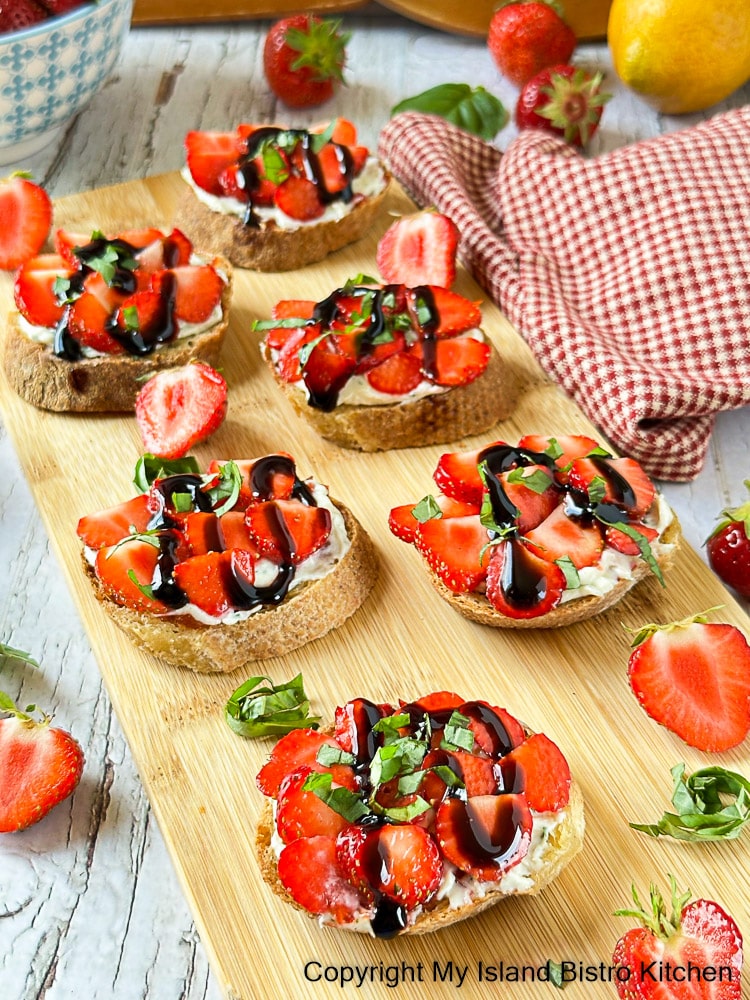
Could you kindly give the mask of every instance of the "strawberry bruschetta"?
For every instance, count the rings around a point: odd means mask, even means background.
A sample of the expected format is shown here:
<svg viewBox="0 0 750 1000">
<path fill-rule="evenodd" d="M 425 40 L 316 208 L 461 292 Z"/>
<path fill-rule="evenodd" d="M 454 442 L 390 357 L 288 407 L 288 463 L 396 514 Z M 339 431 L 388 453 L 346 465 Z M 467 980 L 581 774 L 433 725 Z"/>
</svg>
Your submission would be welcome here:
<svg viewBox="0 0 750 1000">
<path fill-rule="evenodd" d="M 278 894 L 324 924 L 384 937 L 435 930 L 475 914 L 508 895 L 536 893 L 552 881 L 582 847 L 584 823 L 582 798 L 562 751 L 546 735 L 533 733 L 504 709 L 443 690 L 397 706 L 356 698 L 336 710 L 334 727 L 324 731 L 300 728 L 281 738 L 257 776 L 257 784 L 269 801 L 258 828 L 257 845 L 263 876 Z"/>
<path fill-rule="evenodd" d="M 10 384 L 25 400 L 41 408 L 58 411 L 131 411 L 143 379 L 161 369 L 199 360 L 216 365 L 227 326 L 232 289 L 232 269 L 224 258 L 197 256 L 185 234 L 176 229 L 166 235 L 154 227 L 105 235 L 98 231 L 90 235 L 59 230 L 55 234 L 55 252 L 34 257 L 17 270 L 14 287 L 15 312 L 9 315 L 4 364 Z"/>
<path fill-rule="evenodd" d="M 284 453 L 243 461 L 211 462 L 205 475 L 191 457 L 171 462 L 143 456 L 134 479 L 143 492 L 123 503 L 82 517 L 78 524 L 86 571 L 105 610 L 138 644 L 168 662 L 202 672 L 231 671 L 248 662 L 283 654 L 341 625 L 363 602 L 377 578 L 378 562 L 369 536 L 346 506 L 331 499 L 325 486 L 310 478 L 300 480 L 292 457 Z"/>
<path fill-rule="evenodd" d="M 340 117 L 314 131 L 267 125 L 240 125 L 232 132 L 192 131 L 185 136 L 186 165 L 182 175 L 189 187 L 179 206 L 175 222 L 201 247 L 226 256 L 234 265 L 264 271 L 285 271 L 303 267 L 362 237 L 376 218 L 388 187 L 389 175 L 365 147 L 357 144 L 356 126 Z"/>
<path fill-rule="evenodd" d="M 511 410 L 505 367 L 496 351 L 481 329 L 480 305 L 445 287 L 426 285 L 410 288 L 402 284 L 381 285 L 367 275 L 358 275 L 319 302 L 292 300 L 277 303 L 271 320 L 254 324 L 266 332 L 260 349 L 277 382 L 298 413 L 310 422 L 320 435 L 342 446 L 368 452 L 449 441 L 488 429 Z"/>
<path fill-rule="evenodd" d="M 652 572 L 663 584 L 662 571 L 670 564 L 680 537 L 679 522 L 640 465 L 631 458 L 615 457 L 586 435 L 557 436 L 527 435 L 516 446 L 498 441 L 476 450 L 441 455 L 433 477 L 440 492 L 390 510 L 389 528 L 400 539 L 414 545 L 430 569 L 430 578 L 439 594 L 466 617 L 488 625 L 511 628 L 557 627 L 587 618 L 613 605 L 638 581 Z"/>
</svg>

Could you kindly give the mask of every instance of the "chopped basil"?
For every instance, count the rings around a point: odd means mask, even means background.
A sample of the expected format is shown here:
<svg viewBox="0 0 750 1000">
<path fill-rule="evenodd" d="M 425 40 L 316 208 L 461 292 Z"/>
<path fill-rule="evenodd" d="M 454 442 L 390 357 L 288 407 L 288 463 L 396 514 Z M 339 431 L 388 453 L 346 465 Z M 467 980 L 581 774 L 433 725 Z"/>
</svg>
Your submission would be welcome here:
<svg viewBox="0 0 750 1000">
<path fill-rule="evenodd" d="M 217 474 L 208 474 L 203 478 L 208 488 L 203 491 L 209 498 L 214 508 L 214 512 L 218 517 L 232 509 L 237 501 L 242 485 L 242 473 L 234 460 L 221 465 L 218 474 L 219 478 L 218 482 L 214 482 Z"/>
<path fill-rule="evenodd" d="M 0 661 L 5 660 L 14 660 L 21 661 L 33 667 L 39 668 L 39 663 L 28 653 L 10 646 L 4 643 L 0 642 Z"/>
<path fill-rule="evenodd" d="M 326 767 L 339 764 L 348 765 L 352 765 L 356 764 L 356 759 L 354 755 L 340 748 L 327 743 L 324 743 L 320 748 L 316 756 L 316 760 Z"/>
<path fill-rule="evenodd" d="M 373 726 L 373 732 L 382 733 L 384 737 L 384 744 L 395 742 L 403 738 L 399 730 L 409 724 L 410 718 L 408 714 L 404 713 L 399 713 L 394 715 L 383 717 Z"/>
<path fill-rule="evenodd" d="M 603 477 L 599 476 L 595 476 L 589 485 L 587 491 L 588 498 L 590 503 L 595 504 L 601 503 L 604 499 L 606 494 L 606 483 Z"/>
<path fill-rule="evenodd" d="M 337 121 L 334 117 L 322 133 L 310 133 L 310 139 L 311 147 L 314 153 L 318 153 L 331 140 L 337 124 Z"/>
<path fill-rule="evenodd" d="M 133 582 L 140 592 L 150 600 L 155 600 L 155 598 L 152 586 L 148 584 L 142 584 L 137 577 L 134 570 L 130 568 L 127 573 L 128 578 Z"/>
<path fill-rule="evenodd" d="M 421 499 L 411 511 L 412 516 L 420 523 L 424 523 L 430 520 L 442 518 L 443 513 L 435 497 L 431 495 L 427 495 Z"/>
<path fill-rule="evenodd" d="M 101 274 L 107 285 L 112 285 L 118 269 L 123 269 L 132 271 L 136 269 L 138 263 L 130 250 L 124 247 L 115 245 L 111 242 L 106 242 L 99 256 L 86 256 L 85 263 L 88 267 Z M 104 238 L 102 233 L 95 231 L 92 235 L 92 241 Z M 72 252 L 76 256 L 81 256 L 79 252 L 82 248 L 74 247 Z"/>
<path fill-rule="evenodd" d="M 342 292 L 347 294 L 357 287 L 363 285 L 379 285 L 378 279 L 366 274 L 360 272 L 352 278 L 347 279 L 342 287 Z"/>
<path fill-rule="evenodd" d="M 284 182 L 290 176 L 290 170 L 287 160 L 271 142 L 263 143 L 260 153 L 263 166 L 263 176 L 273 184 L 278 185 Z"/>
<path fill-rule="evenodd" d="M 420 327 L 424 327 L 429 323 L 432 318 L 432 312 L 428 304 L 424 298 L 420 296 L 416 296 L 415 301 L 417 321 Z"/>
<path fill-rule="evenodd" d="M 226 704 L 225 717 L 230 728 L 238 735 L 249 738 L 283 735 L 295 729 L 304 728 L 317 729 L 321 717 L 310 715 L 310 704 L 304 690 L 302 675 L 299 674 L 290 681 L 276 685 L 268 677 L 260 676 L 249 678 L 233 692 Z"/>
<path fill-rule="evenodd" d="M 541 495 L 549 488 L 553 481 L 551 475 L 542 469 L 529 470 L 528 467 L 520 466 L 509 472 L 507 479 L 508 483 L 521 484 L 535 493 Z"/>
<path fill-rule="evenodd" d="M 298 355 L 300 367 L 302 370 L 306 366 L 313 351 L 317 345 L 326 338 L 329 334 L 327 331 L 311 341 L 302 345 L 298 351 Z"/>
<path fill-rule="evenodd" d="M 310 318 L 292 317 L 286 317 L 288 318 L 264 320 L 254 320 L 251 325 L 251 331 L 265 331 L 275 329 L 293 329 L 306 326 L 310 323 Z"/>
<path fill-rule="evenodd" d="M 480 86 L 473 88 L 464 83 L 444 83 L 402 101 L 393 107 L 391 111 L 392 115 L 409 110 L 438 115 L 468 132 L 478 135 L 489 142 L 506 125 L 509 117 L 508 113 L 500 101 L 493 95 Z"/>
<path fill-rule="evenodd" d="M 126 306 L 120 311 L 123 318 L 126 330 L 130 332 L 138 332 L 140 329 L 140 324 L 137 306 L 132 305 L 130 306 Z"/>
<path fill-rule="evenodd" d="M 556 963 L 549 959 L 547 963 L 548 981 L 561 990 L 566 986 L 566 981 L 563 977 L 563 967 L 561 963 Z"/>
<path fill-rule="evenodd" d="M 454 749 L 465 750 L 471 752 L 474 746 L 474 735 L 470 727 L 470 719 L 457 711 L 453 711 L 443 731 L 443 738 L 440 745 L 442 749 L 450 750 Z"/>
<path fill-rule="evenodd" d="M 332 809 L 351 823 L 355 823 L 372 812 L 368 805 L 355 793 L 344 787 L 332 787 L 332 775 L 327 772 L 312 772 L 306 779 L 302 786 L 303 790 L 312 792 Z"/>
<path fill-rule="evenodd" d="M 188 513 L 192 511 L 193 505 L 193 501 L 192 497 L 189 493 L 177 492 L 172 493 L 172 503 L 176 512 L 179 513 Z"/>
<path fill-rule="evenodd" d="M 548 455 L 554 462 L 564 454 L 564 452 L 557 439 L 553 437 L 549 441 L 548 445 L 544 452 L 544 454 Z"/>
<path fill-rule="evenodd" d="M 57 276 L 53 284 L 53 292 L 58 302 L 64 304 L 73 300 L 74 296 L 72 297 L 69 295 L 72 285 L 71 279 L 61 276 Z"/>
<path fill-rule="evenodd" d="M 418 795 L 413 801 L 402 806 L 393 806 L 385 808 L 380 807 L 375 803 L 373 803 L 373 811 L 397 823 L 406 822 L 410 822 L 431 808 L 429 802 Z"/>
<path fill-rule="evenodd" d="M 581 583 L 578 571 L 570 557 L 566 555 L 561 557 L 554 561 L 557 566 L 563 571 L 566 582 L 566 589 L 576 589 L 580 587 Z"/>
<path fill-rule="evenodd" d="M 178 474 L 199 474 L 199 465 L 194 457 L 189 456 L 179 459 L 169 460 L 160 458 L 148 452 L 139 458 L 135 467 L 133 483 L 143 493 L 147 492 L 155 480 Z"/>
<path fill-rule="evenodd" d="M 407 736 L 398 740 L 384 745 L 377 750 L 371 762 L 370 769 L 370 779 L 373 786 L 384 784 L 396 777 L 413 772 L 419 768 L 428 751 L 427 743 Z"/>
</svg>

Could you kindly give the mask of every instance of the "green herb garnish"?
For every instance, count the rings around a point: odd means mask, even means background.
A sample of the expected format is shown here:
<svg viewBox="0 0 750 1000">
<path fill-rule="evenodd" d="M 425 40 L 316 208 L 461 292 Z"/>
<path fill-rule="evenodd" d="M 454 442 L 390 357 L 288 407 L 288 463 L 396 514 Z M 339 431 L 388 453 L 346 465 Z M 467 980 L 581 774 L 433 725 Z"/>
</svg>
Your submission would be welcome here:
<svg viewBox="0 0 750 1000">
<path fill-rule="evenodd" d="M 417 111 L 440 116 L 468 132 L 478 135 L 489 142 L 508 123 L 509 115 L 502 103 L 493 95 L 480 86 L 473 88 L 465 83 L 445 83 L 437 86 L 400 102 L 391 109 L 392 115 L 405 111 Z"/>
<path fill-rule="evenodd" d="M 225 717 L 230 728 L 240 736 L 251 738 L 269 736 L 280 736 L 300 727 L 317 729 L 321 717 L 310 715 L 310 704 L 304 690 L 302 675 L 298 675 L 290 681 L 276 685 L 267 677 L 259 676 L 248 679 L 233 692 L 226 704 Z"/>
<path fill-rule="evenodd" d="M 147 492 L 155 481 L 176 474 L 200 474 L 199 466 L 195 458 L 191 456 L 173 460 L 163 459 L 147 452 L 139 458 L 135 466 L 133 484 L 143 493 Z"/>
<path fill-rule="evenodd" d="M 443 513 L 435 497 L 431 495 L 427 495 L 421 499 L 411 511 L 412 516 L 421 524 L 433 519 L 442 518 Z"/>
<path fill-rule="evenodd" d="M 474 735 L 470 727 L 470 719 L 457 711 L 453 711 L 443 731 L 443 736 L 440 747 L 447 750 L 456 749 L 472 752 L 474 745 Z"/>
</svg>

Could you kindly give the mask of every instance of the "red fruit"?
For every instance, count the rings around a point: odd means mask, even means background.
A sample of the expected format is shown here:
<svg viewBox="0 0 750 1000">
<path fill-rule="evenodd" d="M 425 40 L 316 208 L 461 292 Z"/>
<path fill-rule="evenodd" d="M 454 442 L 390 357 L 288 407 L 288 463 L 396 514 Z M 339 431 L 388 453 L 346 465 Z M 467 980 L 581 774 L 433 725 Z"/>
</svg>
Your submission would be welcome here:
<svg viewBox="0 0 750 1000">
<path fill-rule="evenodd" d="M 417 528 L 420 522 L 413 513 L 419 506 L 412 503 L 392 508 L 388 518 L 388 524 L 391 531 L 395 536 L 404 541 L 410 543 L 414 541 Z M 439 493 L 437 496 L 432 498 L 441 512 L 443 518 L 458 517 L 480 513 L 479 504 L 458 501 Z"/>
<path fill-rule="evenodd" d="M 165 297 L 174 297 L 174 314 L 177 319 L 187 323 L 202 323 L 209 319 L 220 301 L 224 287 L 224 281 L 213 266 L 208 265 L 185 265 L 158 272 L 152 279 L 152 289 Z"/>
<path fill-rule="evenodd" d="M 456 279 L 456 258 L 459 235 L 457 228 L 450 218 L 435 211 L 425 211 L 400 218 L 389 227 L 378 243 L 376 257 L 377 266 L 385 283 L 403 283 L 410 287 L 428 284 L 449 288 Z"/>
<path fill-rule="evenodd" d="M 304 320 L 312 318 L 316 303 L 314 300 L 281 300 L 272 308 L 272 317 L 275 319 L 299 318 Z"/>
<path fill-rule="evenodd" d="M 606 544 L 618 551 L 631 556 L 637 556 L 642 553 L 637 543 L 631 537 L 615 527 L 608 527 L 605 532 L 605 540 Z M 631 523 L 630 527 L 636 531 L 646 539 L 649 543 L 658 537 L 658 530 L 640 523 Z"/>
<path fill-rule="evenodd" d="M 189 602 L 216 619 L 234 608 L 235 574 L 241 575 L 248 583 L 253 584 L 255 555 L 246 550 L 228 550 L 223 552 L 211 551 L 204 554 L 192 556 L 177 564 L 174 569 L 174 579 L 178 586 L 185 594 Z"/>
<path fill-rule="evenodd" d="M 577 459 L 571 465 L 568 474 L 569 484 L 573 487 L 588 493 L 592 483 L 596 478 L 604 487 L 604 500 L 618 505 L 635 517 L 640 517 L 652 507 L 656 492 L 654 484 L 637 461 L 627 458 L 593 459 L 589 458 Z"/>
<path fill-rule="evenodd" d="M 48 15 L 47 10 L 34 0 L 10 0 L 10 2 L 3 2 L 0 6 L 0 34 L 18 31 L 31 26 L 46 19 Z"/>
<path fill-rule="evenodd" d="M 750 730 L 750 648 L 743 634 L 733 625 L 707 623 L 704 616 L 693 618 L 663 626 L 652 624 L 643 627 L 636 636 L 628 665 L 628 674 L 632 690 L 647 713 L 690 745 L 704 751 L 717 752 L 729 749 L 742 742 Z"/>
<path fill-rule="evenodd" d="M 530 128 L 540 129 L 563 137 L 567 143 L 584 147 L 597 130 L 605 104 L 612 95 L 601 93 L 603 77 L 600 72 L 592 74 L 583 69 L 561 63 L 542 70 L 525 84 L 519 97 L 514 118 L 519 129 Z"/>
<path fill-rule="evenodd" d="M 474 796 L 466 801 L 457 798 L 450 798 L 441 803 L 437 810 L 435 828 L 438 842 L 446 858 L 459 869 L 485 881 L 497 881 L 511 867 L 522 859 L 528 851 L 531 839 L 532 817 L 524 796 L 515 794 Z"/>
<path fill-rule="evenodd" d="M 289 560 L 296 566 L 323 546 L 331 534 L 331 513 L 324 507 L 311 506 L 292 500 L 272 500 L 251 505 L 246 512 L 246 521 L 250 533 L 262 555 L 280 564 Z"/>
<path fill-rule="evenodd" d="M 143 339 L 149 342 L 159 334 L 170 328 L 170 320 L 166 302 L 160 294 L 154 291 L 142 290 L 127 297 L 121 304 L 115 314 L 115 322 L 118 328 L 124 335 L 129 331 L 137 331 Z"/>
<path fill-rule="evenodd" d="M 509 500 L 520 511 L 514 521 L 519 532 L 523 534 L 541 524 L 553 511 L 560 501 L 560 493 L 554 482 L 551 472 L 541 465 L 529 465 L 510 472 L 502 473 L 498 477 Z M 550 485 L 540 493 L 535 485 L 534 490 L 523 482 L 533 475 L 537 479 L 547 477 Z"/>
<path fill-rule="evenodd" d="M 504 709 L 484 701 L 463 702 L 458 711 L 469 719 L 469 727 L 475 738 L 475 751 L 480 751 L 495 759 L 502 757 L 525 740 L 526 734 L 521 723 Z"/>
<path fill-rule="evenodd" d="M 257 548 L 250 538 L 246 524 L 243 510 L 233 509 L 219 516 L 219 533 L 223 549 L 240 549 L 251 552 L 257 557 L 258 555 Z"/>
<path fill-rule="evenodd" d="M 474 590 L 486 575 L 490 551 L 488 546 L 489 538 L 487 530 L 476 515 L 442 519 L 431 519 L 418 526 L 415 535 L 415 546 L 425 559 L 432 570 L 452 592 L 462 593 Z"/>
<path fill-rule="evenodd" d="M 315 106 L 330 99 L 337 85 L 343 81 L 343 70 L 345 62 L 345 47 L 350 35 L 339 31 L 340 21 L 322 20 L 312 14 L 300 14 L 281 19 L 273 24 L 264 43 L 264 70 L 269 85 L 276 96 L 289 106 L 303 108 Z"/>
<path fill-rule="evenodd" d="M 567 476 L 563 471 L 573 461 L 578 458 L 583 458 L 599 445 L 593 438 L 581 435 L 563 435 L 551 437 L 540 435 L 526 435 L 519 440 L 519 448 L 542 453 L 546 452 L 555 455 L 555 463 L 560 471 L 557 476 L 561 482 L 567 481 Z"/>
<path fill-rule="evenodd" d="M 268 797 L 276 798 L 283 780 L 294 771 L 306 766 L 310 771 L 331 772 L 335 783 L 354 790 L 356 785 L 353 769 L 347 765 L 339 764 L 324 766 L 317 761 L 317 756 L 323 744 L 336 749 L 342 748 L 336 740 L 319 731 L 306 728 L 291 731 L 278 741 L 271 752 L 269 760 L 261 769 L 256 778 L 257 787 Z"/>
<path fill-rule="evenodd" d="M 488 757 L 480 757 L 466 751 L 451 751 L 449 755 L 455 763 L 455 769 L 460 776 L 464 784 L 467 796 L 472 797 L 484 795 L 496 795 L 503 790 L 501 773 L 499 764 Z"/>
<path fill-rule="evenodd" d="M 596 564 L 599 560 L 604 547 L 604 539 L 597 522 L 588 523 L 585 521 L 567 516 L 564 505 L 560 504 L 554 508 L 551 514 L 539 525 L 525 534 L 526 540 L 532 545 L 534 552 L 550 562 L 554 562 L 567 556 L 577 569 Z"/>
<path fill-rule="evenodd" d="M 356 366 L 355 358 L 340 353 L 331 337 L 323 337 L 311 351 L 302 368 L 304 381 L 312 399 L 324 410 L 329 411 L 338 399 L 338 393 L 353 373 Z M 309 327 L 300 343 L 310 342 L 313 328 Z"/>
<path fill-rule="evenodd" d="M 304 785 L 309 775 L 315 773 L 313 767 L 301 766 L 283 779 L 278 792 L 276 819 L 277 832 L 286 845 L 298 839 L 320 836 L 334 838 L 349 825 L 347 820 L 323 801 L 314 791 L 304 789 Z"/>
<path fill-rule="evenodd" d="M 439 460 L 433 478 L 443 493 L 452 498 L 464 502 L 480 504 L 484 489 L 484 483 L 478 470 L 483 454 L 504 442 L 498 441 L 476 450 L 442 454 Z"/>
<path fill-rule="evenodd" d="M 502 759 L 501 768 L 506 790 L 523 792 L 530 808 L 539 812 L 556 811 L 565 807 L 568 803 L 571 778 L 568 763 L 556 744 L 542 733 L 531 735 Z"/>
<path fill-rule="evenodd" d="M 468 337 L 457 337 L 446 339 L 439 339 L 435 342 L 433 375 L 435 384 L 446 387 L 452 387 L 469 384 L 481 375 L 485 370 L 489 361 L 491 350 L 488 342 Z"/>
<path fill-rule="evenodd" d="M 536 554 L 531 547 L 516 539 L 509 538 L 501 542 L 493 548 L 493 554 L 488 566 L 486 596 L 494 608 L 504 615 L 516 619 L 534 618 L 545 614 L 559 604 L 566 585 L 566 579 L 563 571 L 560 567 Z M 525 585 L 521 589 L 516 582 L 520 578 Z"/>
<path fill-rule="evenodd" d="M 114 545 L 121 539 L 130 534 L 132 529 L 139 533 L 145 531 L 154 512 L 149 494 L 141 494 L 126 502 L 83 517 L 78 522 L 77 533 L 83 544 L 93 549 Z"/>
<path fill-rule="evenodd" d="M 310 180 L 304 177 L 290 176 L 277 187 L 274 193 L 274 202 L 279 209 L 291 218 L 301 221 L 310 221 L 320 217 L 324 211 L 324 206 L 319 195 L 317 186 Z"/>
<path fill-rule="evenodd" d="M 706 543 L 708 560 L 715 573 L 729 586 L 745 597 L 750 598 L 750 501 L 739 507 L 723 511 L 720 521 Z M 750 490 L 750 479 L 744 484 Z"/>
<path fill-rule="evenodd" d="M 236 162 L 244 150 L 244 142 L 236 132 L 191 131 L 185 136 L 186 159 L 188 169 L 195 184 L 213 195 L 224 196 L 224 191 L 220 182 L 221 175 L 225 169 Z"/>
<path fill-rule="evenodd" d="M 223 422 L 227 408 L 227 386 L 223 377 L 210 366 L 201 362 L 196 362 L 174 369 L 161 371 L 147 381 L 136 398 L 135 414 L 145 450 L 163 458 L 176 458 L 184 456 L 195 444 L 211 435 Z"/>
<path fill-rule="evenodd" d="M 213 512 L 196 511 L 187 514 L 184 520 L 183 533 L 191 556 L 205 555 L 211 552 L 222 552 L 224 548 L 219 530 L 219 520 Z M 241 516 L 244 524 L 244 515 Z"/>
<path fill-rule="evenodd" d="M 433 334 L 439 338 L 466 331 L 480 326 L 482 317 L 480 303 L 466 298 L 448 289 L 435 285 L 427 285 L 428 291 L 438 317 L 438 321 Z M 414 309 L 415 292 L 411 290 L 410 298 Z"/>
<path fill-rule="evenodd" d="M 436 893 L 442 879 L 442 862 L 439 850 L 431 836 L 422 827 L 412 824 L 389 824 L 372 829 L 349 827 L 338 836 L 336 843 L 337 857 L 340 865 L 354 885 L 365 890 L 374 890 L 410 909 L 425 903 Z"/>
<path fill-rule="evenodd" d="M 51 15 L 56 16 L 66 13 L 82 5 L 85 0 L 42 0 L 43 5 L 45 6 Z"/>
<path fill-rule="evenodd" d="M 68 327 L 71 334 L 79 343 L 99 352 L 107 354 L 120 354 L 125 352 L 125 347 L 110 333 L 109 322 L 112 316 L 128 296 L 125 292 L 108 284 L 100 273 L 94 272 L 85 279 L 83 293 L 71 303 L 68 313 Z"/>
<path fill-rule="evenodd" d="M 295 902 L 310 913 L 319 914 L 332 913 L 337 923 L 343 924 L 352 922 L 367 905 L 365 900 L 343 874 L 336 858 L 336 842 L 328 837 L 318 836 L 296 840 L 281 851 L 278 863 L 278 872 L 280 880 Z"/>
<path fill-rule="evenodd" d="M 576 35 L 549 2 L 520 2 L 503 5 L 494 14 L 489 24 L 488 45 L 492 57 L 503 75 L 518 86 L 522 86 L 543 68 L 554 64 L 567 62 L 576 46 Z"/>
<path fill-rule="evenodd" d="M 158 546 L 140 538 L 136 537 L 99 549 L 96 556 L 95 567 L 97 577 L 105 593 L 116 602 L 138 611 L 146 611 L 158 614 L 166 612 L 169 608 L 162 602 L 152 597 L 149 592 L 153 581 L 160 550 Z"/>
<path fill-rule="evenodd" d="M 617 992 L 622 1000 L 741 1000 L 742 935 L 734 920 L 715 902 L 703 898 L 688 904 L 690 892 L 678 897 L 675 881 L 671 878 L 672 912 L 668 915 L 662 894 L 652 884 L 649 904 L 643 909 L 634 886 L 632 895 L 637 909 L 619 910 L 616 915 L 636 917 L 644 926 L 629 930 L 617 941 L 612 958 L 613 966 L 628 970 L 628 976 L 616 976 Z M 687 970 L 691 967 L 702 971 L 712 969 L 723 971 L 721 978 L 698 980 L 695 975 L 687 982 Z"/>
<path fill-rule="evenodd" d="M 288 382 L 298 382 L 303 376 L 300 355 L 300 350 L 307 344 L 313 343 L 320 335 L 320 326 L 316 324 L 312 326 L 289 329 L 276 328 L 269 331 L 266 341 L 268 347 L 279 352 L 274 364 L 281 379 Z M 330 346 L 321 348 L 318 354 L 323 355 L 313 360 L 313 373 L 318 372 L 317 376 L 325 386 L 330 378 L 331 383 L 336 382 L 336 367 L 341 366 L 346 378 L 353 367 L 350 359 L 342 359 L 336 352 L 332 353 L 330 359 L 325 356 L 330 353 Z M 326 366 L 332 369 L 330 375 L 326 373 Z M 304 368 L 307 372 L 310 359 Z"/>
<path fill-rule="evenodd" d="M 0 181 L 0 269 L 13 270 L 37 255 L 48 237 L 52 221 L 52 204 L 45 190 L 18 172 Z M 7 15 L 12 21 L 21 18 L 29 0 L 19 0 L 17 11 Z M 27 22 L 4 28 L 0 25 L 0 30 L 15 30 L 34 22 Z"/>
<path fill-rule="evenodd" d="M 397 353 L 389 356 L 382 363 L 367 371 L 365 378 L 372 388 L 380 392 L 396 395 L 405 395 L 418 386 L 423 379 L 420 359 L 415 354 L 407 353 Z"/>
<path fill-rule="evenodd" d="M 372 732 L 373 720 L 377 721 L 385 715 L 391 715 L 393 711 L 390 706 L 375 704 L 366 699 L 356 698 L 337 708 L 335 714 L 335 722 L 334 735 L 337 742 L 346 752 L 353 753 L 358 759 L 369 761 L 372 755 L 369 751 L 379 744 L 379 737 Z"/>
<path fill-rule="evenodd" d="M 138 264 L 138 277 L 145 281 L 147 276 L 160 270 L 181 267 L 189 264 L 193 248 L 189 239 L 179 229 L 173 229 L 169 235 L 165 236 L 157 230 L 134 231 L 121 233 L 119 237 L 136 248 L 136 257 Z"/>
<path fill-rule="evenodd" d="M 68 732 L 50 726 L 50 717 L 45 715 L 39 720 L 17 709 L 6 709 L 11 715 L 0 720 L 0 834 L 25 829 L 38 821 L 73 792 L 80 780 L 85 758 L 80 746 Z"/>
<path fill-rule="evenodd" d="M 67 278 L 72 272 L 61 257 L 56 254 L 42 254 L 27 261 L 17 271 L 14 284 L 14 297 L 16 306 L 20 312 L 31 324 L 44 327 L 55 327 L 63 315 L 64 305 L 59 302 L 54 291 L 54 286 L 58 277 Z"/>
</svg>

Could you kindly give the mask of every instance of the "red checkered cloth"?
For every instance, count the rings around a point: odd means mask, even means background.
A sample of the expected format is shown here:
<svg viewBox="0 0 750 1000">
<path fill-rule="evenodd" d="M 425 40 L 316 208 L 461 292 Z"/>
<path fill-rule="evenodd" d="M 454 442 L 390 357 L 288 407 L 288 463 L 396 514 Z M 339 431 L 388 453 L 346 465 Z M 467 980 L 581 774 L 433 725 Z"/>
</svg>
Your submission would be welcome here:
<svg viewBox="0 0 750 1000">
<path fill-rule="evenodd" d="M 750 108 L 744 107 L 685 130 L 626 146 L 595 158 L 585 158 L 558 139 L 540 131 L 524 131 L 504 152 L 436 117 L 407 112 L 394 118 L 381 134 L 379 154 L 418 203 L 436 207 L 454 220 L 461 233 L 460 257 L 525 338 L 544 369 L 573 398 L 619 450 L 636 457 L 651 474 L 663 479 L 686 480 L 696 477 L 704 461 L 716 412 L 750 403 Z"/>
</svg>

